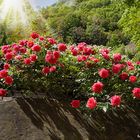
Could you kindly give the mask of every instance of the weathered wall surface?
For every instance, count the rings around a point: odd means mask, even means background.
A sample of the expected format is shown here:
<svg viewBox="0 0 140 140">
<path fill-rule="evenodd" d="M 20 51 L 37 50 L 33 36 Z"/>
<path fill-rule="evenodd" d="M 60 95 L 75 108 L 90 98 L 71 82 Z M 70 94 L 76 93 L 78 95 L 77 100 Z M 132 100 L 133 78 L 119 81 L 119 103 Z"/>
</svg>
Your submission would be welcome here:
<svg viewBox="0 0 140 140">
<path fill-rule="evenodd" d="M 122 111 L 112 113 L 112 112 L 105 113 L 101 112 L 94 112 L 91 118 L 93 119 L 83 117 L 79 112 L 71 108 L 67 103 L 52 99 L 31 99 L 27 98 L 25 99 L 21 98 L 17 98 L 7 102 L 0 101 L 0 140 L 131 140 L 140 139 L 140 109 L 136 110 L 131 109 L 131 110 L 127 109 Z"/>
</svg>

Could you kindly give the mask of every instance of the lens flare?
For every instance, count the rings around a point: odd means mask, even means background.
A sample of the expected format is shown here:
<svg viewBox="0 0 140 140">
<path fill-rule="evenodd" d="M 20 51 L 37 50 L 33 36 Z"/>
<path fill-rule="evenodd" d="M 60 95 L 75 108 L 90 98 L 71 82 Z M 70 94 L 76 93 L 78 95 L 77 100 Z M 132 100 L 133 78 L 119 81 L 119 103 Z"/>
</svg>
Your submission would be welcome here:
<svg viewBox="0 0 140 140">
<path fill-rule="evenodd" d="M 0 17 L 1 21 L 11 20 L 9 21 L 15 24 L 13 25 L 15 25 L 20 22 L 21 23 L 25 25 L 29 24 L 28 23 L 27 16 L 25 10 L 25 4 L 24 0 L 3 0 L 2 4 L 0 6 Z"/>
</svg>

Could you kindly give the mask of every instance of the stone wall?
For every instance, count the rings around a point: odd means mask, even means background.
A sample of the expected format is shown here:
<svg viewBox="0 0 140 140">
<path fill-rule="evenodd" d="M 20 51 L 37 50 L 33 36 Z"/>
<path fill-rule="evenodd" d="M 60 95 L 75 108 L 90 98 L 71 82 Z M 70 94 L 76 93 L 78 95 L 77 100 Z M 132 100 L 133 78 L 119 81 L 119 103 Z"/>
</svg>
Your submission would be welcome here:
<svg viewBox="0 0 140 140">
<path fill-rule="evenodd" d="M 86 117 L 76 110 L 70 107 L 67 102 L 61 101 L 55 99 L 49 98 L 45 99 L 41 98 L 26 98 L 18 97 L 20 98 L 13 99 L 9 101 L 0 101 L 0 140 L 131 140 L 140 139 L 140 109 L 128 109 L 116 111 L 110 111 L 106 113 L 94 111 L 91 117 Z"/>
</svg>

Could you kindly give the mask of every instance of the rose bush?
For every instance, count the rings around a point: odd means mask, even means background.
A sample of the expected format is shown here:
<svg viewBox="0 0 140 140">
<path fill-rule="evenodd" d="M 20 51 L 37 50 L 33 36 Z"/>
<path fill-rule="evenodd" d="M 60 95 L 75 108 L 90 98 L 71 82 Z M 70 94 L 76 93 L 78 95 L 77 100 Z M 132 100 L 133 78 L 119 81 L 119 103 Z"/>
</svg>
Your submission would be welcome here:
<svg viewBox="0 0 140 140">
<path fill-rule="evenodd" d="M 140 96 L 140 62 L 132 62 L 125 57 L 120 54 L 113 54 L 110 49 L 106 48 L 102 46 L 90 46 L 83 42 L 76 45 L 67 45 L 63 43 L 58 43 L 55 39 L 51 38 L 43 37 L 38 34 L 34 32 L 29 40 L 22 40 L 16 43 L 10 45 L 6 45 L 1 47 L 1 60 L 0 81 L 1 87 L 0 92 L 0 96 L 4 96 L 8 95 L 15 90 L 26 92 L 27 90 L 31 93 L 38 93 L 42 92 L 47 93 L 56 94 L 59 96 L 63 94 L 67 95 L 69 98 L 69 100 L 73 99 L 70 103 L 72 107 L 76 108 L 97 109 L 101 109 L 113 107 L 117 107 L 134 102 L 139 102 Z"/>
</svg>

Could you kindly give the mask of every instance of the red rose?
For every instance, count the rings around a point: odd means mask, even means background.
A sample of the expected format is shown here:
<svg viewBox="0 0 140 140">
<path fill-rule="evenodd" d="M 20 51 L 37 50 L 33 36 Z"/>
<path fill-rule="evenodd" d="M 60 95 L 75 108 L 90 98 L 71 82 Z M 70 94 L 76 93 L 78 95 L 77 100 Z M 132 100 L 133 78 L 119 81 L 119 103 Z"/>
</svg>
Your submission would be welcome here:
<svg viewBox="0 0 140 140">
<path fill-rule="evenodd" d="M 75 48 L 75 46 L 73 44 L 71 47 L 70 45 L 70 50 L 76 49 Z"/>
<path fill-rule="evenodd" d="M 90 109 L 94 109 L 96 107 L 97 103 L 97 101 L 93 98 L 95 97 L 92 97 L 88 99 L 86 106 L 87 107 Z"/>
<path fill-rule="evenodd" d="M 17 55 L 16 57 L 15 55 L 15 60 L 21 60 L 22 58 L 22 56 L 21 55 Z"/>
<path fill-rule="evenodd" d="M 53 45 L 57 43 L 56 42 L 54 38 L 47 38 L 48 42 Z"/>
<path fill-rule="evenodd" d="M 93 60 L 96 64 L 97 63 L 100 61 L 98 58 L 94 58 Z"/>
<path fill-rule="evenodd" d="M 103 83 L 99 82 L 95 83 L 92 85 L 92 91 L 96 93 L 101 93 L 103 89 L 103 85 L 104 87 Z"/>
<path fill-rule="evenodd" d="M 31 59 L 29 58 L 25 58 L 24 60 L 24 64 L 29 65 L 31 64 Z"/>
<path fill-rule="evenodd" d="M 53 52 L 49 50 L 48 49 L 47 54 L 51 55 L 52 53 Z"/>
<path fill-rule="evenodd" d="M 61 43 L 59 43 L 58 46 L 58 50 L 62 52 L 66 50 L 67 48 L 67 46 L 65 44 Z"/>
<path fill-rule="evenodd" d="M 139 65 L 140 65 L 140 61 L 137 61 L 136 64 Z"/>
<path fill-rule="evenodd" d="M 82 55 L 78 55 L 77 58 L 78 62 L 86 61 L 88 58 L 88 56 Z"/>
<path fill-rule="evenodd" d="M 44 37 L 42 36 L 39 37 L 40 41 L 44 41 Z"/>
<path fill-rule="evenodd" d="M 19 43 L 19 45 L 23 46 L 27 44 L 27 41 L 25 40 L 20 40 Z"/>
<path fill-rule="evenodd" d="M 45 59 L 45 61 L 51 64 L 56 64 L 57 63 L 57 59 L 52 55 L 54 54 L 46 54 Z"/>
<path fill-rule="evenodd" d="M 4 69 L 7 70 L 10 68 L 10 64 L 6 63 L 4 65 Z"/>
<path fill-rule="evenodd" d="M 99 72 L 100 77 L 105 78 L 109 77 L 109 71 L 104 68 L 102 68 Z"/>
<path fill-rule="evenodd" d="M 49 67 L 44 67 L 42 70 L 43 75 L 44 74 L 48 74 L 50 71 Z"/>
<path fill-rule="evenodd" d="M 18 50 L 22 53 L 25 54 L 26 52 L 26 48 L 22 47 Z"/>
<path fill-rule="evenodd" d="M 0 91 L 0 96 L 4 96 L 8 93 L 7 92 L 6 90 L 1 88 Z"/>
<path fill-rule="evenodd" d="M 84 47 L 83 50 L 83 54 L 88 55 L 92 54 L 92 49 L 88 47 Z"/>
<path fill-rule="evenodd" d="M 126 64 L 129 66 L 133 66 L 133 63 L 131 61 L 127 61 Z"/>
<path fill-rule="evenodd" d="M 110 49 L 104 48 L 100 50 L 101 54 L 104 53 L 109 54 L 110 51 L 108 50 Z"/>
<path fill-rule="evenodd" d="M 28 41 L 27 44 L 27 45 L 30 49 L 34 44 L 34 42 L 32 41 Z"/>
<path fill-rule="evenodd" d="M 122 80 L 126 80 L 128 78 L 128 74 L 125 72 L 123 72 L 120 76 L 120 77 Z"/>
<path fill-rule="evenodd" d="M 52 66 L 52 68 L 51 66 L 49 71 L 51 72 L 55 72 L 56 70 L 56 66 Z"/>
<path fill-rule="evenodd" d="M 109 60 L 110 58 L 109 54 L 102 52 L 102 55 L 104 59 Z"/>
<path fill-rule="evenodd" d="M 36 54 L 31 54 L 30 56 L 30 60 L 33 62 L 35 62 L 37 59 L 38 58 Z"/>
<path fill-rule="evenodd" d="M 19 52 L 20 48 L 21 47 L 15 44 L 13 47 L 13 48 L 15 52 Z"/>
<path fill-rule="evenodd" d="M 11 60 L 13 56 L 12 52 L 9 52 L 5 54 L 6 61 L 7 60 Z"/>
<path fill-rule="evenodd" d="M 90 60 L 96 63 L 98 63 L 100 60 L 98 58 L 90 57 L 89 58 Z"/>
<path fill-rule="evenodd" d="M 121 97 L 116 95 L 115 95 L 111 97 L 111 105 L 114 106 L 119 106 L 121 102 Z"/>
<path fill-rule="evenodd" d="M 140 88 L 134 88 L 132 91 L 133 96 L 139 99 L 140 99 Z"/>
<path fill-rule="evenodd" d="M 128 66 L 128 71 L 134 70 L 135 69 L 134 66 Z"/>
<path fill-rule="evenodd" d="M 9 85 L 11 85 L 13 82 L 13 78 L 11 76 L 7 76 L 5 79 L 5 83 Z"/>
<path fill-rule="evenodd" d="M 9 49 L 10 46 L 8 45 L 3 46 L 1 47 L 1 51 L 5 54 L 6 54 L 8 49 Z"/>
<path fill-rule="evenodd" d="M 78 52 L 76 49 L 72 49 L 71 52 L 73 56 L 77 56 Z"/>
<path fill-rule="evenodd" d="M 79 108 L 80 106 L 80 100 L 72 100 L 71 105 L 73 108 Z"/>
<path fill-rule="evenodd" d="M 38 52 L 41 51 L 41 47 L 38 45 L 34 45 L 31 49 L 34 51 Z"/>
<path fill-rule="evenodd" d="M 31 35 L 32 38 L 34 39 L 39 38 L 39 34 L 38 34 L 35 32 L 34 31 Z"/>
<path fill-rule="evenodd" d="M 77 57 L 77 61 L 80 62 L 82 61 L 82 59 L 81 55 L 78 55 Z"/>
<path fill-rule="evenodd" d="M 122 67 L 121 68 L 121 64 L 116 64 L 112 66 L 112 69 L 113 73 L 117 74 L 118 73 L 119 73 Z"/>
<path fill-rule="evenodd" d="M 135 83 L 137 81 L 137 77 L 135 76 L 131 76 L 130 75 L 129 80 L 131 83 Z"/>
<path fill-rule="evenodd" d="M 113 55 L 114 61 L 117 62 L 121 61 L 122 57 L 121 54 L 117 53 Z"/>
<path fill-rule="evenodd" d="M 88 56 L 82 55 L 81 57 L 82 61 L 86 61 L 88 58 Z"/>
<path fill-rule="evenodd" d="M 59 59 L 60 57 L 60 52 L 58 51 L 54 51 L 53 54 L 56 59 Z"/>
<path fill-rule="evenodd" d="M 7 70 L 4 69 L 0 71 L 0 78 L 4 78 L 8 76 L 8 74 Z"/>
<path fill-rule="evenodd" d="M 87 44 L 84 42 L 82 42 L 78 44 L 78 49 L 79 51 L 83 51 L 84 48 Z"/>
</svg>

